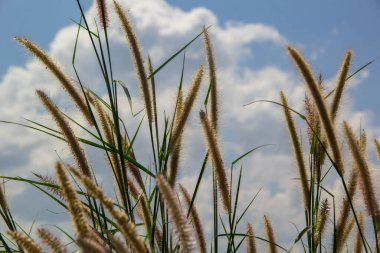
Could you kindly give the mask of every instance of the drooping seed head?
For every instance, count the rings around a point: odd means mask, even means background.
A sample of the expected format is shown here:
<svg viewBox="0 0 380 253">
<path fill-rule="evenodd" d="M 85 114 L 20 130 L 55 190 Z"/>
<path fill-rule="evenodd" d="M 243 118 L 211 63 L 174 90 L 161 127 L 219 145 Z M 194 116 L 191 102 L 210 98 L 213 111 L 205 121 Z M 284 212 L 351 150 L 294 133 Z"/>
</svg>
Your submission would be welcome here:
<svg viewBox="0 0 380 253">
<path fill-rule="evenodd" d="M 195 242 L 193 236 L 192 230 L 191 230 L 184 214 L 177 200 L 177 197 L 172 188 L 164 177 L 159 173 L 156 178 L 156 182 L 160 193 L 160 195 L 169 211 L 169 214 L 175 226 L 175 232 L 177 235 L 179 240 L 180 250 L 181 252 L 186 253 L 193 252 Z"/>
<path fill-rule="evenodd" d="M 200 115 L 201 123 L 204 133 L 206 142 L 211 156 L 219 190 L 223 205 L 225 211 L 229 213 L 231 212 L 231 206 L 230 187 L 228 182 L 223 160 L 219 146 L 219 144 L 216 133 L 216 129 L 212 127 L 209 121 L 205 112 L 201 110 Z"/>
<path fill-rule="evenodd" d="M 80 110 L 87 121 L 91 125 L 93 125 L 93 120 L 91 114 L 83 97 L 78 91 L 70 80 L 66 75 L 54 61 L 39 47 L 27 38 L 21 37 L 15 37 L 15 40 L 25 47 L 25 48 L 41 61 L 46 67 L 58 80 L 61 84 L 64 89 L 68 94 Z"/>
<path fill-rule="evenodd" d="M 154 119 L 152 105 L 151 96 L 144 64 L 144 62 L 139 44 L 135 34 L 128 18 L 126 14 L 122 9 L 120 5 L 115 1 L 114 2 L 115 10 L 120 21 L 123 30 L 125 34 L 130 47 L 131 54 L 134 61 L 135 69 L 136 69 L 136 73 L 140 82 L 140 88 L 145 105 L 145 107 L 149 122 L 152 123 Z"/>
<path fill-rule="evenodd" d="M 322 123 L 324 129 L 327 137 L 327 139 L 332 151 L 335 168 L 339 175 L 343 177 L 344 171 L 344 166 L 342 157 L 337 138 L 336 132 L 325 103 L 318 84 L 309 66 L 300 53 L 296 49 L 292 47 L 288 47 L 288 51 L 290 55 L 294 61 L 305 81 L 309 89 L 319 113 Z"/>
<path fill-rule="evenodd" d="M 71 128 L 67 122 L 62 115 L 61 111 L 57 107 L 45 93 L 41 90 L 37 90 L 37 94 L 39 98 L 47 110 L 51 115 L 56 122 L 57 126 L 61 129 L 66 141 L 67 142 L 76 161 L 80 169 L 86 176 L 91 177 L 91 170 L 88 164 L 87 159 L 83 150 L 77 138 L 74 134 Z"/>
</svg>

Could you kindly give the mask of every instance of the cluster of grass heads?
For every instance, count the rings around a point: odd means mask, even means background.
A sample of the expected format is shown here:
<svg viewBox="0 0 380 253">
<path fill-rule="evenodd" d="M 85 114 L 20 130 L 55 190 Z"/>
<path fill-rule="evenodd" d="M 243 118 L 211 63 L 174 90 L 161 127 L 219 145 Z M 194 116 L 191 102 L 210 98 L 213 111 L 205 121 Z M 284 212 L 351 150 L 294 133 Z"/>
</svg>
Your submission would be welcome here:
<svg viewBox="0 0 380 253">
<path fill-rule="evenodd" d="M 57 129 L 34 122 L 27 127 L 46 133 L 67 143 L 75 160 L 75 165 L 56 163 L 56 180 L 39 175 L 34 180 L 1 176 L 7 180 L 16 180 L 28 183 L 40 190 L 53 201 L 67 210 L 71 217 L 74 234 L 70 235 L 62 231 L 71 241 L 67 244 L 62 243 L 58 237 L 46 229 L 40 228 L 33 237 L 17 224 L 12 215 L 12 209 L 7 203 L 4 190 L 0 186 L 0 213 L 7 228 L 0 231 L 0 252 L 67 252 L 74 247 L 82 252 L 225 252 L 235 252 L 240 251 L 257 252 L 256 241 L 260 240 L 267 244 L 269 252 L 291 252 L 297 243 L 306 252 L 345 252 L 350 234 L 355 233 L 349 252 L 379 252 L 379 231 L 380 213 L 366 155 L 367 139 L 365 133 L 357 138 L 347 122 L 344 122 L 344 140 L 338 140 L 335 128 L 340 103 L 346 81 L 361 69 L 350 75 L 351 51 L 347 52 L 334 90 L 326 95 L 322 87 L 322 81 L 316 79 L 302 55 L 293 47 L 288 47 L 288 52 L 306 83 L 309 91 L 305 103 L 305 115 L 290 108 L 284 93 L 280 94 L 281 102 L 274 102 L 282 107 L 294 150 L 304 205 L 305 223 L 289 250 L 276 243 L 275 232 L 268 217 L 264 217 L 266 236 L 257 236 L 252 225 L 247 223 L 245 231 L 239 226 L 256 196 L 242 210 L 238 210 L 242 170 L 238 173 L 237 184 L 233 185 L 233 166 L 241 159 L 258 148 L 252 149 L 232 162 L 230 170 L 225 167 L 218 139 L 218 86 L 213 51 L 207 28 L 157 68 L 153 68 L 150 58 L 146 69 L 141 49 L 125 11 L 114 1 L 114 8 L 126 37 L 134 63 L 143 102 L 150 135 L 150 142 L 145 145 L 151 149 L 154 165 L 149 167 L 147 162 L 137 160 L 133 144 L 139 131 L 130 135 L 119 115 L 118 91 L 121 87 L 128 93 L 127 88 L 114 81 L 107 30 L 108 11 L 103 0 L 97 0 L 101 29 L 91 31 L 79 0 L 78 5 L 82 14 L 77 28 L 85 30 L 91 41 L 107 91 L 108 99 L 104 100 L 89 88 L 83 86 L 75 64 L 75 50 L 72 64 L 80 86 L 76 87 L 47 54 L 28 39 L 20 37 L 15 39 L 37 58 L 58 80 L 86 119 L 89 126 L 82 125 L 61 111 L 43 91 L 37 90 L 38 97 L 55 122 Z M 208 92 L 205 97 L 204 109 L 200 111 L 199 116 L 207 149 L 196 185 L 190 190 L 177 183 L 183 133 L 195 100 L 205 75 L 202 65 L 195 73 L 189 90 L 186 94 L 182 88 L 182 80 L 179 86 L 173 115 L 165 115 L 164 126 L 160 126 L 157 112 L 155 75 L 200 36 L 204 37 L 206 63 L 208 72 Z M 208 162 L 212 164 L 213 193 L 213 239 L 207 242 L 202 226 L 202 221 L 194 203 Z M 83 149 L 83 144 L 95 147 L 104 152 L 114 178 L 116 194 L 114 199 L 106 195 L 100 186 Z M 341 207 L 335 207 L 335 197 L 322 185 L 327 177 L 336 175 L 340 178 L 345 192 Z M 308 163 L 306 163 L 297 128 L 293 119 L 294 114 L 307 123 L 309 136 Z M 352 154 L 352 169 L 347 177 L 340 141 L 347 142 Z M 361 213 L 353 201 L 359 185 L 367 214 Z M 94 141 L 76 136 L 69 124 L 78 125 L 88 133 Z M 371 217 L 371 229 L 365 229 L 364 215 Z M 331 235 L 324 232 L 330 222 L 334 226 Z M 374 142 L 380 157 L 380 142 Z"/>
</svg>

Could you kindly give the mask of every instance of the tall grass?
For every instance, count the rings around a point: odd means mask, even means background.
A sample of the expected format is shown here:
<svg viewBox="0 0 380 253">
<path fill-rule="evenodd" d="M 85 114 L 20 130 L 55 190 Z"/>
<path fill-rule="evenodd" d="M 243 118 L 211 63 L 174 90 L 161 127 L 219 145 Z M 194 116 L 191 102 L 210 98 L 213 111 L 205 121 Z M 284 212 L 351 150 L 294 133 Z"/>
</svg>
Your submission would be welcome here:
<svg viewBox="0 0 380 253">
<path fill-rule="evenodd" d="M 380 213 L 375 191 L 366 157 L 366 138 L 363 134 L 358 140 L 348 122 L 344 122 L 345 136 L 341 140 L 336 133 L 340 123 L 336 120 L 346 82 L 350 77 L 351 51 L 346 52 L 335 89 L 326 95 L 322 87 L 322 81 L 316 79 L 310 67 L 300 52 L 291 46 L 288 51 L 309 90 L 305 102 L 305 115 L 294 110 L 287 101 L 285 93 L 281 92 L 279 102 L 272 102 L 282 107 L 294 152 L 304 206 L 305 222 L 289 249 L 276 243 L 276 226 L 272 224 L 268 216 L 264 216 L 265 235 L 259 235 L 251 223 L 240 226 L 256 195 L 250 203 L 240 203 L 239 194 L 244 171 L 241 167 L 237 179 L 237 184 L 233 185 L 235 173 L 233 167 L 239 160 L 257 149 L 252 149 L 235 160 L 228 170 L 223 160 L 218 132 L 219 128 L 218 88 L 216 63 L 208 28 L 204 28 L 198 35 L 159 66 L 153 68 L 150 57 L 145 61 L 135 33 L 125 10 L 114 0 L 112 9 L 105 1 L 97 1 L 100 30 L 92 31 L 83 12 L 82 4 L 77 0 L 81 15 L 78 31 L 83 29 L 90 39 L 107 92 L 107 100 L 83 85 L 77 69 L 74 50 L 72 63 L 79 86 L 75 86 L 46 53 L 31 41 L 20 36 L 15 39 L 38 58 L 61 83 L 88 122 L 88 126 L 82 125 L 62 112 L 43 91 L 38 90 L 37 95 L 57 125 L 53 127 L 36 123 L 27 126 L 64 141 L 69 146 L 76 161 L 75 165 L 56 163 L 57 181 L 38 174 L 34 180 L 2 176 L 3 179 L 28 183 L 42 191 L 50 200 L 65 208 L 72 218 L 73 234 L 66 234 L 70 239 L 70 247 L 46 229 L 39 229 L 35 236 L 30 235 L 14 220 L 12 207 L 8 205 L 4 184 L 0 184 L 0 214 L 6 226 L 0 230 L 0 249 L 4 252 L 67 252 L 73 248 L 85 252 L 235 252 L 240 251 L 257 252 L 257 241 L 264 243 L 270 252 L 291 252 L 296 244 L 306 252 L 379 252 L 379 231 Z M 150 141 L 144 145 L 150 150 L 154 161 L 151 169 L 148 161 L 139 160 L 133 145 L 139 131 L 132 136 L 120 116 L 121 105 L 118 101 L 120 83 L 114 79 L 108 33 L 109 11 L 115 11 L 129 46 L 139 84 L 141 98 L 148 123 Z M 183 68 L 173 115 L 158 115 L 155 75 L 165 68 L 166 64 L 178 56 L 200 36 L 204 36 L 205 56 L 209 77 L 204 77 L 204 69 L 201 65 L 194 75 L 189 92 L 185 92 L 182 87 Z M 182 138 L 196 98 L 202 85 L 208 86 L 204 107 L 199 114 L 207 152 L 204 157 L 196 185 L 190 190 L 178 184 L 177 178 L 182 151 Z M 211 241 L 205 237 L 202 219 L 195 204 L 209 159 L 211 163 L 213 179 L 212 186 L 213 229 Z M 97 174 L 92 171 L 82 145 L 96 147 L 104 153 L 114 180 L 116 192 L 114 197 L 107 196 L 98 182 Z M 326 177 L 338 177 L 345 191 L 340 208 L 336 206 L 337 198 L 325 186 Z M 308 126 L 309 145 L 302 144 L 293 116 L 299 116 Z M 365 223 L 364 214 L 353 200 L 357 190 L 359 184 L 370 221 Z M 347 142 L 352 155 L 352 173 L 346 173 L 348 160 L 343 154 L 341 142 Z M 69 124 L 75 124 L 90 133 L 93 139 L 77 136 Z M 355 236 L 355 243 L 347 242 L 350 237 Z M 379 152 L 380 146 L 376 140 L 375 145 Z M 244 204 L 246 209 L 237 210 Z M 179 189 L 182 199 L 176 194 Z M 330 226 L 332 233 L 326 233 Z M 369 224 L 372 229 L 365 229 Z M 160 125 L 162 117 L 164 124 Z"/>
</svg>

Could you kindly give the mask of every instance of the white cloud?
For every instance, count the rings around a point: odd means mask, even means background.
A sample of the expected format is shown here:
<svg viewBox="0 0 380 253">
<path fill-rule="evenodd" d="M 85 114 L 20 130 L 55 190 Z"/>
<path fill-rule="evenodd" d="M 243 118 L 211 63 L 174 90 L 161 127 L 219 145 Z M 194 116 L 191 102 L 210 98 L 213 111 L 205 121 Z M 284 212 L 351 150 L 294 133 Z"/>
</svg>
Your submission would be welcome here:
<svg viewBox="0 0 380 253">
<path fill-rule="evenodd" d="M 128 10 L 145 53 L 151 55 L 155 67 L 202 30 L 203 25 L 212 25 L 210 33 L 213 40 L 218 68 L 218 82 L 220 86 L 221 124 L 221 143 L 225 156 L 226 167 L 232 160 L 253 147 L 269 143 L 274 145 L 258 151 L 243 160 L 244 174 L 241 198 L 243 205 L 262 187 L 262 191 L 247 216 L 247 221 L 252 222 L 260 235 L 264 235 L 262 217 L 266 212 L 271 218 L 280 242 L 289 246 L 297 234 L 290 222 L 295 222 L 301 229 L 304 225 L 299 189 L 296 181 L 292 180 L 297 174 L 289 145 L 281 108 L 269 103 L 259 103 L 242 108 L 245 103 L 261 99 L 278 101 L 279 91 L 283 89 L 288 96 L 289 102 L 296 110 L 302 111 L 305 90 L 296 71 L 288 71 L 273 65 L 257 69 L 241 64 L 252 56 L 251 46 L 255 43 L 267 43 L 267 47 L 282 47 L 288 41 L 275 27 L 262 24 L 231 22 L 220 24 L 219 20 L 210 10 L 200 7 L 187 12 L 172 6 L 161 0 L 135 1 L 123 6 Z M 3 105 L 0 109 L 1 120 L 20 121 L 20 116 L 51 124 L 50 119 L 41 108 L 34 93 L 35 88 L 46 90 L 58 104 L 77 118 L 78 112 L 73 113 L 73 108 L 64 102 L 67 98 L 51 75 L 36 60 L 31 60 L 24 66 L 11 67 L 0 82 L 0 99 Z M 66 161 L 70 156 L 68 150 L 63 144 L 43 135 L 28 131 L 23 128 L 2 126 L 0 148 L 1 152 L 0 161 L 3 165 L 0 169 L 1 174 L 29 176 L 31 171 L 52 172 L 56 157 L 54 150 Z M 197 111 L 201 106 L 207 90 L 207 77 L 203 83 L 202 91 L 186 132 L 181 174 L 185 185 L 192 190 L 204 155 L 204 146 Z M 137 84 L 125 39 L 115 17 L 111 14 L 111 23 L 109 35 L 112 54 L 115 79 L 122 80 L 127 84 L 132 94 L 135 110 L 142 108 L 139 98 Z M 105 91 L 96 58 L 86 34 L 83 30 L 80 35 L 76 65 L 82 80 L 85 85 L 104 95 Z M 180 56 L 157 75 L 157 85 L 159 113 L 170 112 L 175 100 L 176 90 L 179 81 L 182 60 Z M 77 27 L 72 25 L 59 30 L 48 51 L 71 76 L 75 76 L 71 68 L 71 60 Z M 202 39 L 198 39 L 187 51 L 185 78 L 186 89 L 195 70 L 204 61 Z M 208 171 L 201 187 L 201 193 L 197 200 L 198 208 L 206 219 L 212 215 L 211 203 L 210 176 Z M 141 135 L 137 138 L 136 148 L 139 159 L 145 162 L 145 156 L 151 161 L 150 150 L 145 149 L 145 143 L 150 142 L 145 125 Z M 126 99 L 120 95 L 121 113 L 126 119 L 131 134 L 137 129 L 138 119 L 131 117 Z M 106 179 L 101 156 L 91 149 L 89 156 L 95 169 L 105 178 L 104 185 L 109 187 L 112 182 Z M 350 121 L 357 126 L 360 118 L 368 118 L 368 112 L 352 112 L 354 108 L 350 107 L 342 115 L 350 115 Z M 19 191 L 15 196 L 15 204 L 19 209 L 29 197 L 25 197 L 29 192 Z M 369 121 L 364 124 L 367 129 L 376 136 L 380 136 L 380 131 Z M 38 201 L 40 210 L 52 206 L 40 197 Z M 40 216 L 41 222 L 55 220 L 46 212 Z M 31 216 L 22 211 L 17 215 L 26 221 Z M 96 16 L 94 6 L 88 11 L 89 17 Z M 210 222 L 205 222 L 206 230 L 211 231 Z M 34 192 L 33 197 L 38 198 Z"/>
</svg>

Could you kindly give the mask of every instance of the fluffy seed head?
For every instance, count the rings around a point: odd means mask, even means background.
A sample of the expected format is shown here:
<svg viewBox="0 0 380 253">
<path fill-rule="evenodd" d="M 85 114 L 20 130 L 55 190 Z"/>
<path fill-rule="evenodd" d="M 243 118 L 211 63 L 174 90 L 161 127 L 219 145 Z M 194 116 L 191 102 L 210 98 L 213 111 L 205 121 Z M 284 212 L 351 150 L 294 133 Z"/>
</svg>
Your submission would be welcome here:
<svg viewBox="0 0 380 253">
<path fill-rule="evenodd" d="M 271 253 L 277 253 L 277 249 L 275 243 L 276 243 L 273 229 L 270 220 L 266 217 L 268 216 L 264 216 L 264 222 L 267 238 L 268 242 L 269 241 L 268 245 L 269 251 Z"/>
<path fill-rule="evenodd" d="M 203 31 L 204 37 L 204 43 L 206 59 L 208 64 L 209 75 L 211 88 L 210 91 L 210 103 L 211 121 L 212 125 L 216 130 L 218 126 L 218 95 L 217 91 L 218 89 L 216 72 L 215 59 L 214 57 L 212 44 L 209 37 L 208 30 L 204 27 Z"/>
<path fill-rule="evenodd" d="M 331 119 L 322 95 L 318 84 L 309 66 L 306 62 L 301 54 L 296 49 L 292 47 L 288 47 L 288 51 L 290 55 L 293 59 L 304 79 L 308 87 L 313 98 L 319 113 L 322 123 L 324 129 L 327 137 L 328 142 L 331 148 L 336 169 L 339 175 L 343 176 L 344 172 L 344 166 L 334 126 Z"/>
<path fill-rule="evenodd" d="M 358 174 L 360 178 L 360 185 L 364 200 L 365 204 L 368 214 L 376 219 L 380 218 L 378 217 L 379 207 L 376 198 L 376 196 L 373 185 L 370 173 L 368 164 L 364 155 L 357 143 L 357 139 L 351 128 L 346 121 L 344 123 L 344 128 L 346 136 L 348 140 L 349 147 L 351 151 L 354 161 L 358 170 Z"/>
<path fill-rule="evenodd" d="M 56 236 L 46 229 L 42 228 L 37 229 L 37 233 L 42 240 L 50 249 L 53 253 L 67 253 L 67 249 L 65 247 Z"/>
<path fill-rule="evenodd" d="M 212 127 L 209 121 L 205 112 L 201 110 L 200 115 L 201 123 L 204 133 L 207 145 L 212 158 L 213 166 L 215 173 L 221 196 L 223 205 L 225 211 L 229 213 L 231 212 L 231 206 L 230 189 L 223 161 L 216 134 L 216 129 Z"/>
<path fill-rule="evenodd" d="M 105 0 L 96 0 L 96 5 L 98 16 L 98 18 L 100 22 L 102 28 L 108 27 L 109 20 L 107 8 L 107 4 Z"/>
<path fill-rule="evenodd" d="M 172 134 L 171 139 L 169 145 L 169 152 L 171 152 L 176 145 L 182 133 L 188 118 L 193 105 L 199 90 L 201 84 L 203 73 L 203 66 L 201 66 L 194 75 L 190 89 L 185 101 L 182 107 L 183 108 L 181 113 L 177 119 L 178 119 L 176 123 L 175 130 L 174 128 Z"/>
<path fill-rule="evenodd" d="M 106 249 L 106 247 L 95 240 L 91 238 L 87 237 L 79 237 L 76 242 L 83 253 L 110 253 L 110 251 Z"/>
<path fill-rule="evenodd" d="M 193 205 L 191 210 L 190 213 L 193 225 L 195 229 L 195 235 L 197 240 L 196 240 L 198 245 L 198 249 L 200 253 L 206 253 L 207 251 L 206 241 L 205 239 L 203 227 L 197 210 L 195 206 Z M 188 209 L 190 208 L 191 200 L 190 194 L 188 192 L 181 184 L 180 186 L 180 190 L 187 208 Z"/>
<path fill-rule="evenodd" d="M 9 210 L 8 209 L 8 205 L 4 190 L 3 191 L 3 186 L 4 185 L 0 184 L 0 206 L 3 211 Z"/>
<path fill-rule="evenodd" d="M 44 253 L 44 252 L 40 246 L 33 240 L 29 237 L 19 232 L 15 231 L 8 231 L 7 233 L 11 239 L 15 241 L 22 249 L 28 253 Z"/>
<path fill-rule="evenodd" d="M 47 110 L 55 120 L 57 125 L 61 130 L 64 136 L 78 165 L 81 170 L 86 176 L 91 177 L 91 171 L 89 166 L 84 152 L 77 138 L 74 134 L 71 128 L 67 122 L 62 115 L 61 111 L 57 107 L 45 93 L 41 90 L 37 90 L 37 94 L 39 98 Z"/>
<path fill-rule="evenodd" d="M 280 94 L 286 121 L 287 123 L 289 134 L 291 138 L 293 145 L 294 152 L 296 159 L 301 182 L 304 201 L 304 206 L 307 211 L 310 207 L 309 198 L 310 191 L 309 190 L 308 178 L 306 169 L 302 150 L 299 140 L 294 121 L 289 109 L 288 108 L 288 104 L 284 93 L 282 91 Z"/>
<path fill-rule="evenodd" d="M 246 252 L 249 253 L 256 253 L 256 247 L 254 235 L 253 228 L 251 224 L 248 224 L 247 227 L 247 231 L 246 248 Z"/>
<path fill-rule="evenodd" d="M 125 34 L 130 47 L 130 49 L 139 81 L 140 81 L 140 89 L 144 100 L 146 112 L 148 117 L 149 122 L 152 123 L 154 118 L 153 117 L 153 113 L 151 97 L 148 82 L 143 59 L 140 47 L 135 34 L 133 30 L 129 20 L 127 16 L 118 3 L 115 0 L 114 3 L 115 9 L 120 21 L 123 30 Z"/>
<path fill-rule="evenodd" d="M 56 165 L 56 171 L 58 182 L 62 190 L 65 199 L 68 205 L 68 208 L 75 228 L 78 235 L 86 237 L 88 236 L 92 236 L 93 232 L 91 228 L 88 224 L 86 220 L 86 214 L 83 208 L 82 202 L 79 198 L 75 188 L 68 177 L 66 172 L 61 163 L 57 162 Z"/>
<path fill-rule="evenodd" d="M 184 253 L 193 252 L 194 248 L 194 244 L 195 242 L 193 237 L 192 232 L 179 204 L 177 200 L 177 197 L 173 190 L 170 186 L 166 179 L 159 173 L 156 178 L 156 182 L 160 193 L 160 195 L 169 211 L 170 216 L 175 226 L 175 231 L 179 239 L 180 251 Z"/>
<path fill-rule="evenodd" d="M 73 101 L 81 111 L 86 119 L 90 125 L 93 125 L 93 121 L 90 113 L 83 97 L 74 86 L 68 77 L 62 71 L 58 66 L 44 51 L 31 41 L 29 39 L 22 37 L 15 37 L 15 40 L 25 47 L 25 48 L 41 61 L 46 67 L 59 81 L 64 89 L 66 91 Z"/>
<path fill-rule="evenodd" d="M 334 96 L 331 106 L 330 112 L 332 121 L 333 120 L 335 120 L 341 99 L 348 75 L 352 56 L 352 52 L 350 49 L 346 54 L 342 64 L 338 80 L 338 82 L 335 89 Z"/>
</svg>

